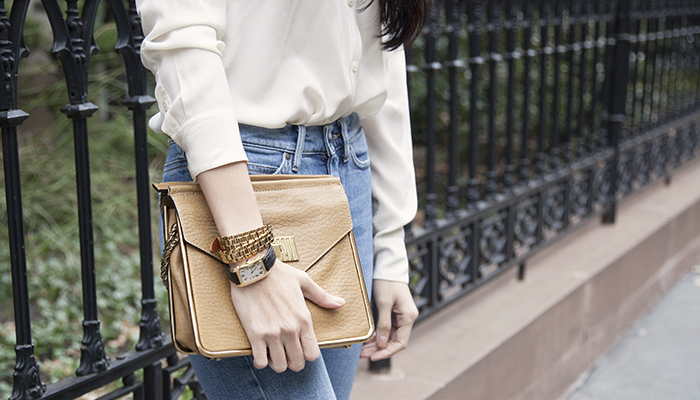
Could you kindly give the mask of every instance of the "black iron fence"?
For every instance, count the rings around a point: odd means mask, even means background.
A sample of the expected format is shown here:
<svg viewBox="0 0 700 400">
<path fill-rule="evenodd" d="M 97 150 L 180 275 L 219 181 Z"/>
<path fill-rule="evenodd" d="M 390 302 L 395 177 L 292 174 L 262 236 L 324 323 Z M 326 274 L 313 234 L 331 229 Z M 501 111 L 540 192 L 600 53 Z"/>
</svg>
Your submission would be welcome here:
<svg viewBox="0 0 700 400">
<path fill-rule="evenodd" d="M 614 222 L 617 201 L 659 178 L 669 179 L 671 170 L 697 156 L 700 136 L 698 124 L 700 1 L 614 0 L 544 0 L 470 1 L 444 0 L 434 12 L 422 37 L 407 54 L 418 178 L 422 205 L 419 217 L 407 231 L 413 293 L 423 318 L 516 264 L 522 277 L 527 257 L 588 219 L 602 214 L 605 222 Z"/>
<path fill-rule="evenodd" d="M 606 222 L 614 222 L 617 201 L 659 178 L 669 179 L 671 171 L 698 155 L 700 135 L 698 106 L 700 83 L 700 1 L 666 0 L 539 0 L 443 0 L 437 5 L 422 37 L 407 51 L 410 90 L 421 210 L 414 224 L 406 229 L 411 269 L 411 287 L 423 318 L 512 266 L 523 267 L 529 255 L 589 219 L 601 214 Z M 42 383 L 32 341 L 19 171 L 18 128 L 29 115 L 17 107 L 17 74 L 19 61 L 27 54 L 22 35 L 30 0 L 14 0 L 8 18 L 4 2 L 0 1 L 0 56 L 2 72 L 0 111 L 16 334 L 16 358 L 11 399 L 71 399 L 120 379 L 123 385 L 100 399 L 115 399 L 131 393 L 135 399 L 177 398 L 188 385 L 198 399 L 204 397 L 186 360 L 178 359 L 168 336 L 162 333 L 154 297 L 146 136 L 146 111 L 155 101 L 147 95 L 146 74 L 137 55 L 142 36 L 134 1 L 107 0 L 118 31 L 116 47 L 126 66 L 128 89 L 123 104 L 133 112 L 141 258 L 142 312 L 139 343 L 131 350 L 110 360 L 106 355 L 98 318 L 86 121 L 98 108 L 88 100 L 87 81 L 90 58 L 97 51 L 93 36 L 98 0 L 76 1 L 41 0 L 53 32 L 53 54 L 61 61 L 70 102 L 61 111 L 73 122 L 83 290 L 84 335 L 77 374 L 50 385 Z"/>
<path fill-rule="evenodd" d="M 87 119 L 99 109 L 88 100 L 87 85 L 90 59 L 98 50 L 93 37 L 99 0 L 86 0 L 79 5 L 77 0 L 69 0 L 60 4 L 55 0 L 41 0 L 53 32 L 52 54 L 60 61 L 70 102 L 60 110 L 72 121 L 73 129 L 79 226 L 83 313 L 83 335 L 79 365 L 74 376 L 48 386 L 42 383 L 31 337 L 30 304 L 24 239 L 17 137 L 18 128 L 29 115 L 17 107 L 17 77 L 19 62 L 28 55 L 23 33 L 30 0 L 14 0 L 8 18 L 4 0 L 0 2 L 0 55 L 2 74 L 0 89 L 0 123 L 2 139 L 13 291 L 16 338 L 16 359 L 11 399 L 68 399 L 75 398 L 114 381 L 122 380 L 122 387 L 100 398 L 115 399 L 132 393 L 135 399 L 177 398 L 188 383 L 201 399 L 200 390 L 187 361 L 178 358 L 169 338 L 162 333 L 155 302 L 151 244 L 150 183 L 148 168 L 146 111 L 155 101 L 147 93 L 147 73 L 140 61 L 139 50 L 143 36 L 134 1 L 107 0 L 118 34 L 115 50 L 123 57 L 128 88 L 122 104 L 132 111 L 135 148 L 142 297 L 142 316 L 140 324 L 140 339 L 133 350 L 111 359 L 105 355 L 105 345 L 100 330 L 96 291 L 94 245 L 91 203 L 90 170 L 87 137 Z M 174 372 L 185 369 L 184 374 L 176 379 L 171 379 Z M 142 370 L 143 381 L 139 381 L 134 372 Z"/>
</svg>

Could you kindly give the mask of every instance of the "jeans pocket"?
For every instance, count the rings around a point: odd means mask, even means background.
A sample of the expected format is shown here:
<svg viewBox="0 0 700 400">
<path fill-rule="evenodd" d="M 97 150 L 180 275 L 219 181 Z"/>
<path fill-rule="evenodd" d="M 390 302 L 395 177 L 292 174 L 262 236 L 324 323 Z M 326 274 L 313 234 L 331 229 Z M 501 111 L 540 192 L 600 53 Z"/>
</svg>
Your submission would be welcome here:
<svg viewBox="0 0 700 400">
<path fill-rule="evenodd" d="M 247 143 L 243 143 L 248 159 L 247 167 L 250 175 L 261 174 L 284 174 L 289 173 L 291 161 L 291 153 L 285 151 L 280 149 Z"/>
</svg>

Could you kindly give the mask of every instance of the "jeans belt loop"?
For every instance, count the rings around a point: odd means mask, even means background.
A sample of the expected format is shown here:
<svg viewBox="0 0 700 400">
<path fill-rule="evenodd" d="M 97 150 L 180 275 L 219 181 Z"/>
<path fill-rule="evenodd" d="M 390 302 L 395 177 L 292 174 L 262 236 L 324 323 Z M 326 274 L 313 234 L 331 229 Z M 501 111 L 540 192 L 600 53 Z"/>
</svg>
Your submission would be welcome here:
<svg viewBox="0 0 700 400">
<path fill-rule="evenodd" d="M 303 125 L 298 125 L 298 136 L 295 150 L 294 159 L 292 170 L 296 174 L 299 170 L 303 154 L 303 149 L 305 140 L 306 132 L 306 127 Z"/>
<path fill-rule="evenodd" d="M 341 128 L 341 134 L 343 139 L 344 145 L 344 158 L 343 163 L 347 163 L 349 159 L 351 150 L 349 139 L 347 123 L 346 118 L 341 118 L 339 121 Z"/>
<path fill-rule="evenodd" d="M 329 159 L 335 155 L 335 150 L 332 137 L 333 128 L 335 124 L 335 122 L 324 126 L 323 131 L 324 140 L 326 147 L 327 156 Z"/>
</svg>

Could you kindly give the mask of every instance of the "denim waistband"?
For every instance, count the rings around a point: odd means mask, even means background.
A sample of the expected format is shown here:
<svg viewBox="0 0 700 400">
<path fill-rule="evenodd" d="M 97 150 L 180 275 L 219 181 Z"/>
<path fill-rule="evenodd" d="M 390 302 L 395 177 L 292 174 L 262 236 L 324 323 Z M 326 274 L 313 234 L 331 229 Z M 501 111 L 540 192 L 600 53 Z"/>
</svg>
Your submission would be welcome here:
<svg viewBox="0 0 700 400">
<path fill-rule="evenodd" d="M 360 121 L 357 113 L 353 113 L 348 116 L 339 119 L 330 124 L 317 126 L 289 125 L 282 128 L 272 129 L 243 124 L 239 124 L 241 139 L 244 144 L 262 146 L 294 154 L 292 171 L 297 172 L 301 163 L 303 154 L 325 154 L 330 157 L 337 153 L 339 149 L 344 147 L 345 163 L 350 153 L 349 146 L 360 136 L 361 130 Z"/>
</svg>

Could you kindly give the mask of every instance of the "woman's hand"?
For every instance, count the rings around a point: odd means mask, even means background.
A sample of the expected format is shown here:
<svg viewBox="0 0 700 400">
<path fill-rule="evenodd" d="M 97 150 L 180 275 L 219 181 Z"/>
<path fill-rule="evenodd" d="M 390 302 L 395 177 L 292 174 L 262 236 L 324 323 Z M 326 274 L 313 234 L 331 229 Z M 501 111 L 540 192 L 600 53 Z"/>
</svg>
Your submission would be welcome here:
<svg viewBox="0 0 700 400">
<path fill-rule="evenodd" d="M 315 361 L 319 356 L 320 352 L 314 332 L 310 313 L 305 303 L 304 297 L 324 308 L 338 308 L 345 304 L 344 299 L 329 294 L 304 273 L 278 260 L 266 278 L 247 286 L 241 287 L 231 284 L 231 297 L 235 308 L 252 348 L 255 367 L 261 369 L 269 365 L 275 372 L 283 372 L 288 368 L 294 371 L 300 371 L 305 365 L 305 361 Z"/>
<path fill-rule="evenodd" d="M 374 336 L 362 347 L 361 358 L 369 358 L 373 361 L 385 359 L 406 348 L 413 324 L 419 314 L 407 284 L 402 282 L 379 280 L 374 280 L 372 290 L 374 299 L 378 312 L 377 328 Z"/>
</svg>

